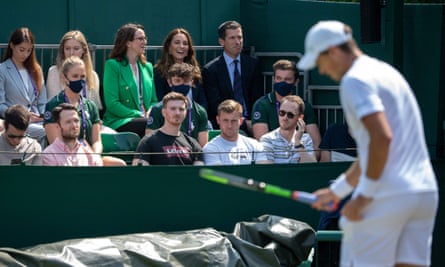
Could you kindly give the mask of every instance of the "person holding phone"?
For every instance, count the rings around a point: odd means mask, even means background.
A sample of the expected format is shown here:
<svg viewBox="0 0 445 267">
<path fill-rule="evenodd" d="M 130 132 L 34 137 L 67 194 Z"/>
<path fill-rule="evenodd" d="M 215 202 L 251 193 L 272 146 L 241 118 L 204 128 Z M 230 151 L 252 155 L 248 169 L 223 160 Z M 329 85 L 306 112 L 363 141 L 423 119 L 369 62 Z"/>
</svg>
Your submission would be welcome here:
<svg viewBox="0 0 445 267">
<path fill-rule="evenodd" d="M 27 129 L 28 134 L 42 144 L 45 139 L 45 131 L 42 123 L 43 119 L 41 116 L 44 112 L 45 105 L 47 101 L 46 90 L 42 71 L 41 67 L 37 61 L 35 50 L 35 41 L 34 36 L 29 28 L 18 28 L 10 36 L 3 61 L 0 65 L 0 117 L 4 118 L 6 110 L 11 106 L 15 104 L 22 104 L 30 113 L 30 123 Z"/>
<path fill-rule="evenodd" d="M 305 132 L 306 124 L 304 120 L 304 111 L 305 107 L 304 102 L 299 96 L 293 95 L 289 95 L 284 97 L 283 98 L 278 112 L 279 118 L 279 127 L 276 129 L 262 136 L 260 140 L 264 147 L 264 151 L 266 152 L 268 161 L 272 163 L 297 163 L 316 162 L 313 142 L 310 135 Z"/>
<path fill-rule="evenodd" d="M 23 105 L 16 104 L 9 107 L 5 113 L 5 118 L 3 122 L 4 126 L 4 131 L 0 135 L 0 151 L 4 152 L 0 154 L 0 165 L 28 164 L 33 165 L 42 165 L 41 152 L 42 150 L 40 144 L 34 139 L 27 136 L 26 132 L 30 122 L 31 114 Z"/>
</svg>

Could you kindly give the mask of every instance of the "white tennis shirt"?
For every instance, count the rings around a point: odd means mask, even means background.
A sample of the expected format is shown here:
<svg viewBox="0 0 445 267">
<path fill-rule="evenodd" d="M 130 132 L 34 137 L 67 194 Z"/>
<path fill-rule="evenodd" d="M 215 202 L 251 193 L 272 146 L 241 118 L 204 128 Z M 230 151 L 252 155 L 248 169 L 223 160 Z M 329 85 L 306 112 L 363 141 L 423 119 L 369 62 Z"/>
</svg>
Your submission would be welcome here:
<svg viewBox="0 0 445 267">
<path fill-rule="evenodd" d="M 368 56 L 364 55 L 357 58 L 351 67 L 343 77 L 340 84 L 340 99 L 352 135 L 356 141 L 360 160 L 360 165 L 362 172 L 366 172 L 368 159 L 368 147 L 370 140 L 368 133 L 361 120 L 365 116 L 381 111 L 385 113 L 393 134 L 389 152 L 389 156 L 380 180 L 381 184 L 375 198 L 412 192 L 420 192 L 437 191 L 437 185 L 426 144 L 423 128 L 423 124 L 418 104 L 408 83 L 397 70 L 388 64 Z"/>
</svg>

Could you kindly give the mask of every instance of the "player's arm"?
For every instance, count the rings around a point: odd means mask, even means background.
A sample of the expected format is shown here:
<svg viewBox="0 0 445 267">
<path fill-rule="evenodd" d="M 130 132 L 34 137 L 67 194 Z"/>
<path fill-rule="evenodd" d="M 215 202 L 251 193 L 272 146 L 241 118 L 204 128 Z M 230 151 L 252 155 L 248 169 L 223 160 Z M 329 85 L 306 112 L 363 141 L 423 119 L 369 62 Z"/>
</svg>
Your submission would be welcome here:
<svg viewBox="0 0 445 267">
<path fill-rule="evenodd" d="M 351 193 L 357 185 L 361 172 L 359 163 L 359 159 L 357 158 L 344 173 L 340 174 L 335 181 L 331 184 L 329 188 L 323 188 L 316 191 L 313 193 L 317 196 L 317 200 L 312 205 L 313 208 L 320 210 L 333 211 L 336 207 L 336 205 L 332 205 L 332 203 L 338 203 L 342 199 Z"/>
<path fill-rule="evenodd" d="M 368 150 L 368 156 L 367 169 L 362 172 L 360 176 L 358 185 L 356 188 L 356 197 L 347 203 L 345 205 L 341 213 L 345 217 L 352 221 L 357 221 L 362 219 L 363 211 L 372 201 L 375 192 L 377 192 L 380 185 L 379 180 L 387 161 L 389 153 L 390 145 L 392 138 L 392 131 L 386 118 L 384 112 L 378 112 L 366 116 L 361 119 L 368 132 L 370 139 Z"/>
<path fill-rule="evenodd" d="M 368 166 L 364 173 L 369 179 L 374 180 L 378 180 L 380 177 L 386 164 L 388 158 L 391 140 L 392 140 L 392 131 L 384 112 L 378 112 L 366 116 L 361 119 L 363 123 L 368 132 L 370 138 L 368 159 L 367 166 Z"/>
</svg>

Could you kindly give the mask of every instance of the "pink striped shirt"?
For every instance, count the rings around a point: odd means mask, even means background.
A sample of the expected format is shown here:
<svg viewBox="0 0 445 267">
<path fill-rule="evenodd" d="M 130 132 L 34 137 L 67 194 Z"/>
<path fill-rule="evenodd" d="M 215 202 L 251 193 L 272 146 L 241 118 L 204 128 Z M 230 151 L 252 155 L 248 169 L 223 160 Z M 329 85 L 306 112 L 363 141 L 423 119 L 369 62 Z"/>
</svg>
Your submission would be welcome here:
<svg viewBox="0 0 445 267">
<path fill-rule="evenodd" d="M 100 155 L 93 153 L 89 147 L 82 144 L 77 140 L 75 146 L 72 150 L 62 141 L 57 137 L 54 142 L 50 145 L 44 149 L 42 157 L 43 165 L 52 166 L 102 166 L 103 164 L 102 160 Z"/>
</svg>

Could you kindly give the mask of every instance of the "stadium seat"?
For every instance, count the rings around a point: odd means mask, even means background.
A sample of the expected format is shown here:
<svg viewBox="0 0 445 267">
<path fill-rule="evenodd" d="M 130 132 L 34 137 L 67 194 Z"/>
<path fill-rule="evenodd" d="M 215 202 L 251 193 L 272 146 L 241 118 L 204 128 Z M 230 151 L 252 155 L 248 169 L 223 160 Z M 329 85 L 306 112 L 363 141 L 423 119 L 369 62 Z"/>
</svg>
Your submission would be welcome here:
<svg viewBox="0 0 445 267">
<path fill-rule="evenodd" d="M 103 156 L 113 156 L 124 160 L 127 164 L 131 164 L 135 152 L 138 144 L 141 138 L 136 133 L 130 132 L 119 132 L 115 133 L 101 133 L 101 137 L 103 146 Z"/>
<path fill-rule="evenodd" d="M 220 134 L 221 130 L 217 129 L 218 130 L 208 130 L 208 141 L 212 140 L 215 137 Z M 247 135 L 244 131 L 240 129 L 239 132 L 242 135 L 247 136 Z"/>
<path fill-rule="evenodd" d="M 136 133 L 130 132 L 119 132 L 117 133 L 101 133 L 101 137 L 103 146 L 103 152 L 105 153 L 109 152 L 130 151 L 135 151 L 140 140 L 140 137 Z"/>
</svg>

